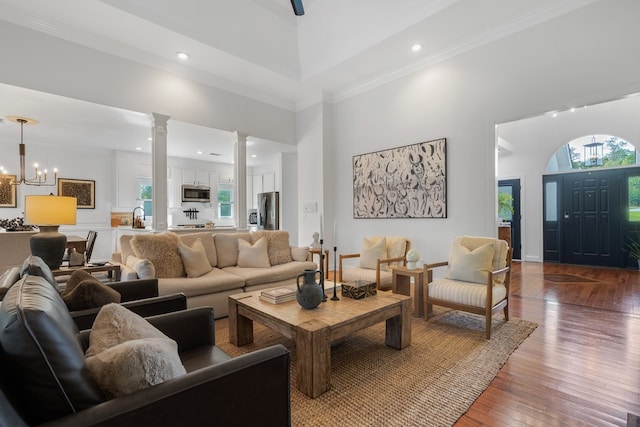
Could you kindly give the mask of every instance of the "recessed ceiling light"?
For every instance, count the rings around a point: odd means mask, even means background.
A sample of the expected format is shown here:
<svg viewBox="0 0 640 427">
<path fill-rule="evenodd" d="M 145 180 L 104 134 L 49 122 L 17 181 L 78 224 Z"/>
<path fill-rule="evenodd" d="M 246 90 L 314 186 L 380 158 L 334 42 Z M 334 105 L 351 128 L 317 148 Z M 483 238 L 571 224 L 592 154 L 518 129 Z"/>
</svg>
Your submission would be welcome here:
<svg viewBox="0 0 640 427">
<path fill-rule="evenodd" d="M 148 137 L 147 139 L 148 141 L 152 141 L 152 137 Z"/>
<path fill-rule="evenodd" d="M 252 154 L 251 156 L 252 158 L 256 158 L 258 156 L 256 154 Z"/>
<path fill-rule="evenodd" d="M 183 61 L 184 61 L 188 60 L 190 56 L 185 52 L 177 52 L 176 54 L 178 58 L 179 59 Z"/>
<path fill-rule="evenodd" d="M 557 113 L 555 111 L 552 115 L 552 117 L 555 117 L 553 118 L 557 117 Z"/>
<path fill-rule="evenodd" d="M 135 150 L 141 151 L 143 149 L 140 147 L 135 147 Z"/>
<path fill-rule="evenodd" d="M 202 155 L 203 153 L 203 152 L 199 150 L 196 152 L 198 155 Z"/>
<path fill-rule="evenodd" d="M 422 49 L 422 45 L 417 43 L 411 46 L 411 49 L 413 52 L 417 52 L 421 50 Z"/>
</svg>

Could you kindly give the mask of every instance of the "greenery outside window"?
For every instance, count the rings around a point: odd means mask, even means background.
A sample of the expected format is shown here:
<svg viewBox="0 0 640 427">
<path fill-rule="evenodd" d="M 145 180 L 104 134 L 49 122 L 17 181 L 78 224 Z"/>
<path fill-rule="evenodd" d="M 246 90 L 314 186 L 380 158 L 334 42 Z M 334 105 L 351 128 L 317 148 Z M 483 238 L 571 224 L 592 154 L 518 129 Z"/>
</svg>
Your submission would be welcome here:
<svg viewBox="0 0 640 427">
<path fill-rule="evenodd" d="M 218 218 L 233 218 L 233 185 L 219 184 L 217 193 L 218 199 Z"/>
<path fill-rule="evenodd" d="M 153 210 L 153 205 L 152 198 L 153 190 L 152 183 L 151 179 L 138 179 L 138 199 L 142 202 L 142 206 L 144 210 L 145 216 L 148 218 L 152 216 Z"/>
</svg>

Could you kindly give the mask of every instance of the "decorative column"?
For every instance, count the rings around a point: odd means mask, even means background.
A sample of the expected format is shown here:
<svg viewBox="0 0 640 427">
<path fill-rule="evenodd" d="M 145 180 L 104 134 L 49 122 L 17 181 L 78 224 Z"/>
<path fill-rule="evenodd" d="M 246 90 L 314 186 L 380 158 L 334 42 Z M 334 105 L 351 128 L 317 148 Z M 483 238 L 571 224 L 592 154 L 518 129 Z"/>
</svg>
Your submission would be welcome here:
<svg viewBox="0 0 640 427">
<path fill-rule="evenodd" d="M 152 133 L 152 195 L 153 199 L 152 228 L 156 231 L 166 231 L 168 227 L 168 214 L 167 197 L 168 193 L 167 182 L 167 121 L 171 118 L 169 116 L 157 113 L 152 113 L 153 120 Z"/>
<path fill-rule="evenodd" d="M 236 218 L 235 225 L 238 230 L 247 230 L 246 176 L 247 176 L 246 157 L 246 145 L 248 133 L 240 132 L 236 131 L 234 145 L 234 161 L 235 165 L 234 172 L 234 217 Z"/>
</svg>

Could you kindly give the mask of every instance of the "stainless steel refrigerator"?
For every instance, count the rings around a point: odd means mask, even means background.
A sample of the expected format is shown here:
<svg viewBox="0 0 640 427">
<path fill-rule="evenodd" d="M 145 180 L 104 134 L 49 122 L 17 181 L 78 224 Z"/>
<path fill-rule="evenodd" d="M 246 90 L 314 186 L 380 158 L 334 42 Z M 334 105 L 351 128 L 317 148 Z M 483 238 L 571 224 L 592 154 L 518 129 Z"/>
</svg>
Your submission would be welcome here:
<svg viewBox="0 0 640 427">
<path fill-rule="evenodd" d="M 260 230 L 279 230 L 279 192 L 267 192 L 265 193 L 258 193 L 258 221 L 257 228 Z"/>
</svg>

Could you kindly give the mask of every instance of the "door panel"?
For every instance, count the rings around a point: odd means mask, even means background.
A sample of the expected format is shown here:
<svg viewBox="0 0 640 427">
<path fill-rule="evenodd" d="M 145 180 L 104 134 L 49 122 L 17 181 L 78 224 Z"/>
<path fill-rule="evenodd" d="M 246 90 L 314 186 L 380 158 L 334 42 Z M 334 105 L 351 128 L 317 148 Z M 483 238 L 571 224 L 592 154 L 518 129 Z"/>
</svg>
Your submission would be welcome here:
<svg viewBox="0 0 640 427">
<path fill-rule="evenodd" d="M 511 244 L 513 248 L 513 259 L 521 259 L 521 188 L 519 179 L 511 179 L 507 180 L 498 180 L 498 192 L 504 191 L 511 195 L 513 199 L 512 205 L 514 210 L 510 221 L 511 227 Z"/>
</svg>

